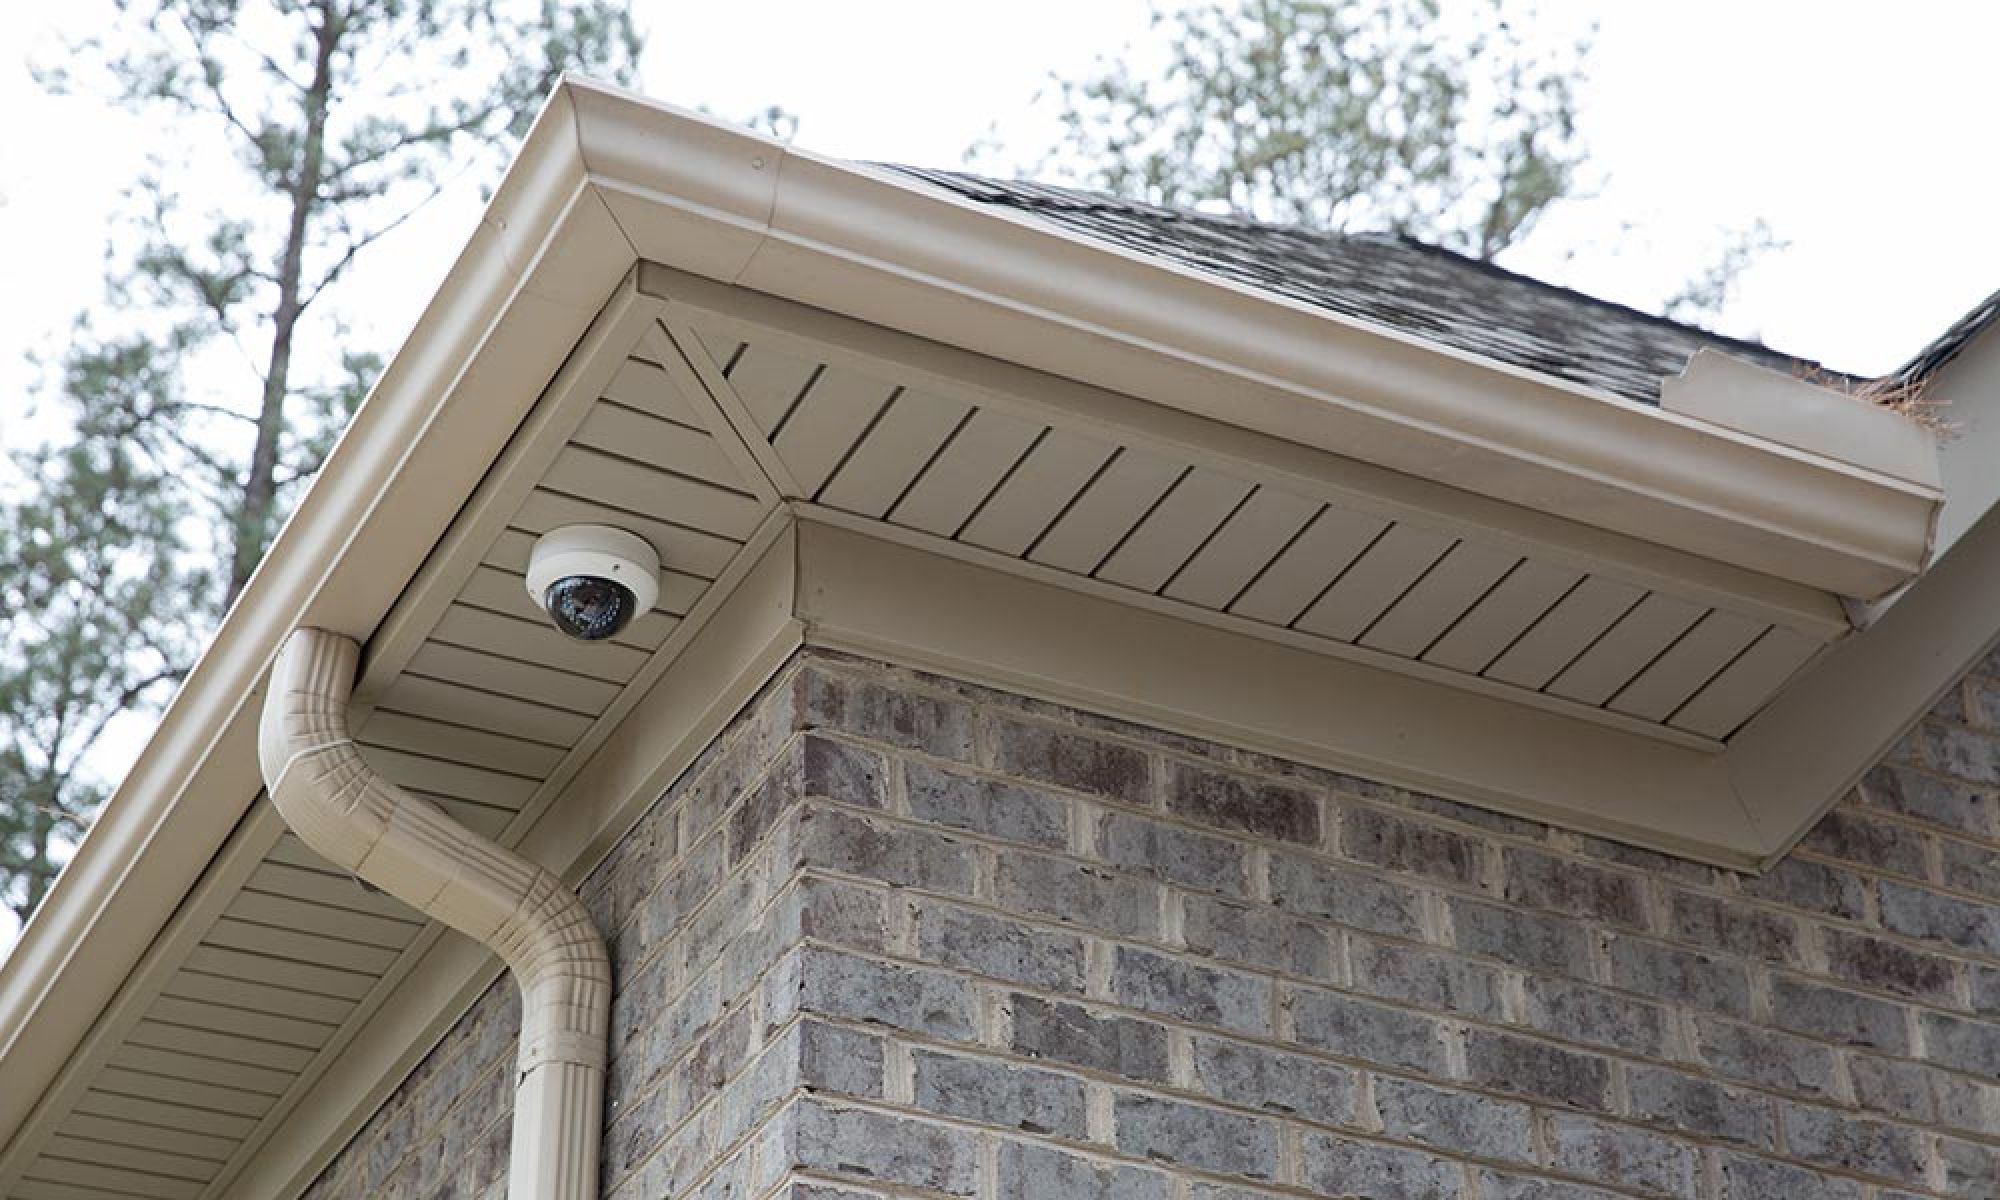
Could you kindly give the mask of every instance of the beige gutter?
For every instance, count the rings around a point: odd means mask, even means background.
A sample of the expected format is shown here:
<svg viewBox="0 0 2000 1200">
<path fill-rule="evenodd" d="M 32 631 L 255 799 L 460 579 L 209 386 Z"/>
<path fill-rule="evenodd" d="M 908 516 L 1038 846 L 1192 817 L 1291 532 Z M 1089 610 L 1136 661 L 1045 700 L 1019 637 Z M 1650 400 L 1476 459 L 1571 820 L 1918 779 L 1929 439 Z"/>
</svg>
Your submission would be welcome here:
<svg viewBox="0 0 2000 1200">
<path fill-rule="evenodd" d="M 596 1200 L 599 1143 L 611 986 L 609 955 L 579 898 L 554 874 L 465 828 L 431 804 L 415 799 L 367 765 L 348 732 L 347 709 L 360 654 L 354 640 L 303 627 L 290 635 L 274 666 L 259 731 L 259 756 L 269 795 L 288 825 L 308 846 L 330 861 L 493 950 L 512 968 L 523 999 L 516 1083 L 508 1194 L 513 1200 Z"/>
</svg>

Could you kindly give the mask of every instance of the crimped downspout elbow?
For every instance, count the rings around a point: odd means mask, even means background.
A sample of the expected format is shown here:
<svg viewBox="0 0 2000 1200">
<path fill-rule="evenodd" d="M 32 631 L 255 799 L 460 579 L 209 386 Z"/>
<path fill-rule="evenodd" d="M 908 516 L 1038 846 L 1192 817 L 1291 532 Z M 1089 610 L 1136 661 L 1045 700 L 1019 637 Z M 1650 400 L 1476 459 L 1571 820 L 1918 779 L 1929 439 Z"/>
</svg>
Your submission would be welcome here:
<svg viewBox="0 0 2000 1200">
<path fill-rule="evenodd" d="M 467 829 L 434 806 L 406 793 L 365 764 L 347 730 L 346 711 L 360 651 L 352 639 L 302 627 L 291 634 L 276 660 L 259 730 L 259 758 L 269 794 L 288 826 L 321 856 L 494 950 L 513 971 L 524 999 L 508 1191 L 511 1200 L 596 1200 L 611 969 L 604 943 L 574 892 L 550 872 Z"/>
</svg>

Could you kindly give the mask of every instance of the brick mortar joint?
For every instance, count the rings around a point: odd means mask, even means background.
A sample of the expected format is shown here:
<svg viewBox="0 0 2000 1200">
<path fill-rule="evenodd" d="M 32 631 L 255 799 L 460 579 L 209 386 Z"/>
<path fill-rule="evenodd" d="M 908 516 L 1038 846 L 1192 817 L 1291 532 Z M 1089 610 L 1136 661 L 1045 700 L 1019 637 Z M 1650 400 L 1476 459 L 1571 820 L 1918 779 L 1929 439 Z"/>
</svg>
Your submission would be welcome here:
<svg viewBox="0 0 2000 1200">
<path fill-rule="evenodd" d="M 1104 976 L 1100 982 L 1088 982 L 1083 996 L 1097 1003 L 1110 1003 L 1108 970 L 1111 957 L 1121 945 L 1182 960 L 1225 974 L 1247 975 L 1268 981 L 1277 992 L 1299 988 L 1332 992 L 1380 1006 L 1399 1003 L 1392 995 L 1353 991 L 1352 983 L 1287 975 L 1249 963 L 1216 960 L 1172 944 L 1066 923 L 1054 918 L 1000 907 L 965 894 L 933 891 L 913 886 L 887 887 L 877 880 L 820 866 L 802 867 L 800 876 L 919 898 L 1004 919 L 1031 929 L 1082 937 L 1090 954 L 1102 956 Z M 1601 1043 L 1566 1039 L 1533 1026 L 1479 1020 L 1461 1013 L 1423 1010 L 1442 1020 L 1462 1020 L 1483 1028 L 1598 1056 L 1684 1070 L 1702 1066 L 1690 1058 L 1654 1058 L 1611 1050 Z M 1577 978 L 1554 973 L 1522 971 L 1523 978 L 1578 982 L 1673 1014 L 1752 1027 L 1762 1026 L 1725 1012 L 1694 1007 L 1617 986 L 1599 978 Z M 809 939 L 814 944 L 843 953 L 970 978 L 985 979 L 968 968 L 942 965 L 914 955 L 903 957 L 840 943 Z M 1967 1013 L 1923 1004 L 1911 998 L 1856 990 L 1853 985 L 1837 978 L 1801 976 L 1806 982 L 1964 1021 Z M 1425 952 L 1461 956 L 1467 962 L 1513 971 L 1503 959 L 1464 954 L 1450 947 L 1371 933 L 1372 940 Z M 1785 1036 L 1835 1050 L 1848 1044 L 1825 1037 L 1785 1029 Z M 1946 1073 L 1973 1076 L 1944 1065 L 1877 1050 L 1878 1056 L 1921 1064 Z M 1073 994 L 1009 983 L 1020 991 L 1060 998 Z M 1352 930 L 1331 926 L 1352 944 Z M 1758 1088 L 1754 1083 L 1732 1079 L 1733 1085 Z M 1758 964 L 1745 962 L 1753 977 Z"/>
</svg>

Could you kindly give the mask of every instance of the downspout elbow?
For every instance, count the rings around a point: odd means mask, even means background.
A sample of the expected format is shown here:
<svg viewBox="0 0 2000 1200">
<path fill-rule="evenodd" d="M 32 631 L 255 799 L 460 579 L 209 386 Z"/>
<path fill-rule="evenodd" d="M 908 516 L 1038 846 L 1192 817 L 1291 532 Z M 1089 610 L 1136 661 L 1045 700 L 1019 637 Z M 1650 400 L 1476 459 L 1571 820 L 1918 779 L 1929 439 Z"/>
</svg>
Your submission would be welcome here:
<svg viewBox="0 0 2000 1200">
<path fill-rule="evenodd" d="M 411 796 L 367 765 L 347 732 L 346 711 L 360 651 L 352 639 L 303 627 L 290 634 L 276 661 L 259 728 L 259 760 L 272 802 L 289 827 L 316 852 L 424 913 L 490 947 L 510 966 L 522 993 L 523 1006 L 509 1190 L 512 1200 L 595 1200 L 611 972 L 605 946 L 578 897 L 554 874 L 464 827 L 437 807 Z"/>
</svg>

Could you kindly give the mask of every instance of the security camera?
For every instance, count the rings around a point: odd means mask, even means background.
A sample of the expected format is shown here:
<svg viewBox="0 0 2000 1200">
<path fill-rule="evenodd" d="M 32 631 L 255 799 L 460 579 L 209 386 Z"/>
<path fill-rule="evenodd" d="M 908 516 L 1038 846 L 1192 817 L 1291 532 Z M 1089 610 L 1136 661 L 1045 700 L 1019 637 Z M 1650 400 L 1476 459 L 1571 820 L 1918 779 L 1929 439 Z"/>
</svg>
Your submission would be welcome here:
<svg viewBox="0 0 2000 1200">
<path fill-rule="evenodd" d="M 651 545 L 642 538 L 619 529 L 596 525 L 573 525 L 543 533 L 532 548 L 526 578 L 527 591 L 548 614 L 557 629 L 569 637 L 585 641 L 599 641 L 613 636 L 625 627 L 636 614 L 651 610 L 658 597 L 658 559 Z"/>
</svg>

